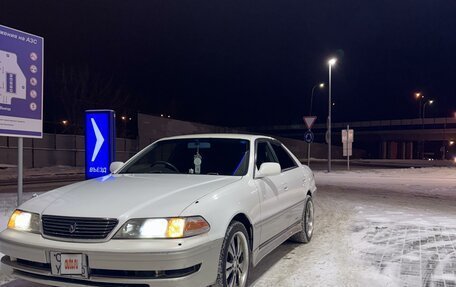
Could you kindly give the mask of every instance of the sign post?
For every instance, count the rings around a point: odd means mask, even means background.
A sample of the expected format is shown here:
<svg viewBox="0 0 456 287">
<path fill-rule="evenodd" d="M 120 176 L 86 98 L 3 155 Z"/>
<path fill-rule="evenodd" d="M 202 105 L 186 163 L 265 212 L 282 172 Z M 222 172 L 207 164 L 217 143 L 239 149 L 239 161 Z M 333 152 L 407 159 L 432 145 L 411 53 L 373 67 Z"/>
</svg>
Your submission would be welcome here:
<svg viewBox="0 0 456 287">
<path fill-rule="evenodd" d="M 343 152 L 343 156 L 346 156 L 347 158 L 347 170 L 350 170 L 350 157 L 352 154 L 352 144 L 354 141 L 354 131 L 352 128 L 350 131 L 349 126 L 348 124 L 346 130 L 342 130 L 342 134 Z"/>
<path fill-rule="evenodd" d="M 104 176 L 110 173 L 109 167 L 112 162 L 115 161 L 116 144 L 115 116 L 115 112 L 111 110 L 87 110 L 85 113 L 85 171 L 86 179 L 91 179 Z"/>
<path fill-rule="evenodd" d="M 22 204 L 23 180 L 23 138 L 42 138 L 43 130 L 43 102 L 44 38 L 0 25 L 0 136 L 18 137 L 18 186 L 17 205 Z"/>
<path fill-rule="evenodd" d="M 311 146 L 311 144 L 314 140 L 314 135 L 311 130 L 317 118 L 316 116 L 309 116 L 307 117 L 303 117 L 304 122 L 308 129 L 305 133 L 304 136 L 304 138 L 307 143 L 307 165 L 310 166 Z"/>
</svg>

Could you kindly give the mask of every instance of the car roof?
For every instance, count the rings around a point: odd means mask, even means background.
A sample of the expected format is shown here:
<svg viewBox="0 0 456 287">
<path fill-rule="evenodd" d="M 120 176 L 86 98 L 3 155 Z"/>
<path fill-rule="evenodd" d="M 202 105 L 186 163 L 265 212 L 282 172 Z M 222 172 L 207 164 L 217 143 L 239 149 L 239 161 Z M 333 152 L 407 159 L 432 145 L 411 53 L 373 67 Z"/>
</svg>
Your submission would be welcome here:
<svg viewBox="0 0 456 287">
<path fill-rule="evenodd" d="M 160 140 L 182 139 L 201 138 L 212 138 L 233 139 L 243 139 L 253 141 L 260 138 L 264 139 L 264 138 L 268 139 L 275 140 L 274 138 L 268 136 L 258 135 L 245 134 L 227 133 L 209 133 L 205 134 L 192 134 L 184 135 L 169 137 L 161 138 Z"/>
</svg>

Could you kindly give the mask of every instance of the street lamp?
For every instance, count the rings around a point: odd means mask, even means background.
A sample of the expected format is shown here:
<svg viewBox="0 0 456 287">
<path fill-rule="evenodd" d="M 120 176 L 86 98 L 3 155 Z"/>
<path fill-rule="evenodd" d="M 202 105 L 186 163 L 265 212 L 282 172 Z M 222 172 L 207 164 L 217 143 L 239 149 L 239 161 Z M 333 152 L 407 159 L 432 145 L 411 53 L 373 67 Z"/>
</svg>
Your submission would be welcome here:
<svg viewBox="0 0 456 287">
<path fill-rule="evenodd" d="M 127 131 L 127 127 L 128 121 L 132 120 L 127 115 L 123 115 L 122 117 L 121 115 L 121 119 L 123 123 L 123 136 L 126 142 Z"/>
<path fill-rule="evenodd" d="M 318 87 L 321 89 L 322 89 L 326 86 L 325 85 L 322 81 L 321 83 L 314 85 L 311 92 L 310 107 L 309 112 L 309 116 L 312 116 L 312 114 L 313 98 L 315 89 Z M 307 165 L 310 166 L 310 157 L 311 147 L 311 143 L 308 143 L 307 146 L 307 155 L 308 161 Z"/>
<path fill-rule="evenodd" d="M 422 117 L 422 111 L 423 103 L 422 103 L 424 98 L 425 98 L 423 94 L 421 92 L 417 92 L 413 95 L 415 95 L 416 100 L 419 100 L 419 117 Z"/>
<path fill-rule="evenodd" d="M 329 85 L 328 114 L 328 165 L 328 172 L 331 172 L 331 118 L 332 98 L 332 81 L 331 76 L 332 66 L 336 65 L 337 60 L 336 58 L 332 58 L 328 61 L 329 71 Z"/>
<path fill-rule="evenodd" d="M 425 115 L 426 105 L 432 105 L 434 101 L 435 100 L 430 100 L 426 102 L 425 102 L 423 106 L 423 110 L 422 117 L 424 121 Z"/>
<path fill-rule="evenodd" d="M 421 116 L 422 124 L 422 129 L 424 129 L 424 122 L 426 106 L 428 105 L 432 105 L 434 101 L 435 100 L 427 100 L 422 106 L 422 112 Z M 424 155 L 425 149 L 425 142 L 424 139 L 421 145 L 421 153 L 422 151 L 421 157 L 425 156 Z M 421 104 L 420 105 L 421 107 Z"/>
<path fill-rule="evenodd" d="M 325 87 L 325 83 L 321 82 L 323 83 L 321 83 L 314 85 L 311 91 L 310 108 L 309 112 L 309 116 L 312 116 L 312 112 L 313 100 L 314 92 L 317 87 L 320 87 L 318 88 L 323 89 Z"/>
</svg>

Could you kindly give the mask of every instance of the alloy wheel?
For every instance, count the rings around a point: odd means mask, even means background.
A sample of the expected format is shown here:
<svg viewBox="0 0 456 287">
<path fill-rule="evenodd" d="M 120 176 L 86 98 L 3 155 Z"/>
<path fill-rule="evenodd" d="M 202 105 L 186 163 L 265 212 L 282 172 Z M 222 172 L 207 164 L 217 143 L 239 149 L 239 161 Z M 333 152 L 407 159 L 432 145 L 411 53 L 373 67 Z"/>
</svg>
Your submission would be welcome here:
<svg viewBox="0 0 456 287">
<path fill-rule="evenodd" d="M 226 278 L 226 282 L 228 287 L 242 287 L 246 286 L 249 264 L 249 248 L 246 236 L 242 232 L 238 231 L 233 236 L 229 245 L 227 254 L 226 259 L 226 273 L 225 271 Z"/>
</svg>

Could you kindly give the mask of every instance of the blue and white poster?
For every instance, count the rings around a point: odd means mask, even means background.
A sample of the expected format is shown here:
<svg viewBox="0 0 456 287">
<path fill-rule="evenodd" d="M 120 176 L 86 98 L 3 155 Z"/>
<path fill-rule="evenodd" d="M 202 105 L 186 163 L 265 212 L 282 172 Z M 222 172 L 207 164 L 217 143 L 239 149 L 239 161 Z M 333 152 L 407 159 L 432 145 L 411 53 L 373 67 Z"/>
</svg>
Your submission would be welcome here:
<svg viewBox="0 0 456 287">
<path fill-rule="evenodd" d="M 43 130 L 43 81 L 44 59 L 44 38 L 0 25 L 0 135 L 8 136 L 38 138 L 42 138 Z"/>
</svg>

